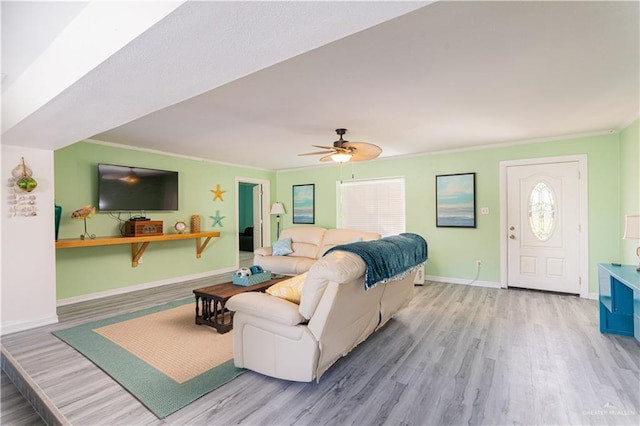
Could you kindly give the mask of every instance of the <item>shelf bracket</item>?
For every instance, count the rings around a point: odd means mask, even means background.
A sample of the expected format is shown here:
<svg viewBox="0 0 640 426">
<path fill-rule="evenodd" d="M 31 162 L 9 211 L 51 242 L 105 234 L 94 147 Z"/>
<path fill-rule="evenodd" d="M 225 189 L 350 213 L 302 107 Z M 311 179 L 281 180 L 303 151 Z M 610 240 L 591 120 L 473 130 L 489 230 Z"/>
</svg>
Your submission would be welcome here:
<svg viewBox="0 0 640 426">
<path fill-rule="evenodd" d="M 139 247 L 138 243 L 133 243 L 131 244 L 132 254 L 132 267 L 137 267 L 139 261 L 150 242 L 146 241 L 148 242 L 143 242 Z"/>
<path fill-rule="evenodd" d="M 208 244 L 212 237 L 211 236 L 204 238 L 204 242 L 203 243 L 202 238 L 196 238 L 196 258 L 201 258 L 201 254 Z"/>
</svg>

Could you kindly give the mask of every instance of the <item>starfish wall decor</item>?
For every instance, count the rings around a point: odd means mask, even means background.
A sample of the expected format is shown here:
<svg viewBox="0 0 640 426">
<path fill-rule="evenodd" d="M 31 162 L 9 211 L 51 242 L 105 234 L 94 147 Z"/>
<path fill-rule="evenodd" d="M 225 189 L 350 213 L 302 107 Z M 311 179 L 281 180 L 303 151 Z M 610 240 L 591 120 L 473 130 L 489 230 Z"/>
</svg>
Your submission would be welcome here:
<svg viewBox="0 0 640 426">
<path fill-rule="evenodd" d="M 214 227 L 217 225 L 221 226 L 219 227 L 224 227 L 221 221 L 227 216 L 220 216 L 220 212 L 218 209 L 215 216 L 210 216 L 210 217 L 213 221 L 213 222 L 212 226 Z"/>
<path fill-rule="evenodd" d="M 218 183 L 215 190 L 211 189 L 213 190 L 209 190 L 214 194 L 213 201 L 216 201 L 216 199 L 220 199 L 220 201 L 224 201 L 222 195 L 224 193 L 228 191 L 224 190 L 221 190 L 219 185 Z"/>
</svg>

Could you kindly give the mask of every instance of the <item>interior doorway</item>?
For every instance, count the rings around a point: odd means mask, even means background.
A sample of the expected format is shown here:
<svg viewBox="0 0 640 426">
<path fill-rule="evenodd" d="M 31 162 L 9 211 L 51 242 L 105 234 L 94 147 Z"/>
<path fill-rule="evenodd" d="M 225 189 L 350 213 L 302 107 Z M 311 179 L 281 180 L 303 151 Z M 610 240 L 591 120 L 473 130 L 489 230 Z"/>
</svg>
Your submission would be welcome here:
<svg viewBox="0 0 640 426">
<path fill-rule="evenodd" d="M 253 259 L 253 252 L 255 249 L 263 246 L 265 241 L 269 241 L 270 220 L 268 212 L 270 196 L 269 181 L 249 178 L 236 178 L 236 211 L 237 247 L 237 261 L 238 267 L 247 266 L 251 266 Z"/>
<path fill-rule="evenodd" d="M 588 296 L 588 264 L 586 205 L 586 156 L 578 156 L 514 161 L 501 163 L 501 195 L 502 199 L 501 218 L 502 263 L 503 267 L 502 281 L 503 287 L 514 287 L 550 291 Z"/>
</svg>

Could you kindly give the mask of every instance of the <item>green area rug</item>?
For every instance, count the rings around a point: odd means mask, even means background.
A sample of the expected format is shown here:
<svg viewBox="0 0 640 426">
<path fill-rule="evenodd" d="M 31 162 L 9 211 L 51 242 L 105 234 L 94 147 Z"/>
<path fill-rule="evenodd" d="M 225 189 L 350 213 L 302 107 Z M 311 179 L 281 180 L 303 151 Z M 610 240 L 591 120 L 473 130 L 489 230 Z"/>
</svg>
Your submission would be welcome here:
<svg viewBox="0 0 640 426">
<path fill-rule="evenodd" d="M 71 346 L 90 360 L 115 380 L 134 396 L 160 419 L 164 418 L 209 392 L 232 380 L 247 370 L 234 367 L 232 359 L 224 360 L 218 365 L 194 376 L 181 383 L 101 334 L 95 330 L 126 321 L 135 322 L 145 316 L 150 316 L 149 324 L 154 326 L 137 340 L 145 340 L 149 333 L 167 333 L 161 321 L 154 320 L 158 315 L 171 314 L 170 310 L 183 312 L 180 321 L 171 320 L 169 326 L 173 326 L 175 334 L 176 322 L 185 329 L 184 335 L 193 335 L 192 342 L 181 347 L 191 347 L 201 350 L 216 350 L 216 345 L 229 345 L 230 339 L 224 335 L 219 335 L 211 327 L 194 325 L 195 304 L 193 297 L 143 310 L 81 325 L 52 333 Z M 153 342 L 152 352 L 162 351 L 162 347 Z M 192 361 L 192 357 L 184 360 L 175 360 L 180 365 Z M 168 334 L 166 340 L 170 345 L 173 339 Z M 192 304 L 193 309 L 188 309 L 187 304 Z"/>
</svg>

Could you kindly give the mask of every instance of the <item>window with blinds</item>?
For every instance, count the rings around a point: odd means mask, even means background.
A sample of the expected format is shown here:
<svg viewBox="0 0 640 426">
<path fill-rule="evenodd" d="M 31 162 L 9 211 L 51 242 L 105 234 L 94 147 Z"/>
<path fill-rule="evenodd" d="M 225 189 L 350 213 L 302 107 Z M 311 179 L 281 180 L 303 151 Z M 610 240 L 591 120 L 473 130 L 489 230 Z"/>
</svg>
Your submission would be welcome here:
<svg viewBox="0 0 640 426">
<path fill-rule="evenodd" d="M 389 179 L 365 180 L 338 183 L 338 190 L 339 198 L 338 227 L 380 233 L 383 237 L 405 232 L 405 178 L 391 178 Z"/>
</svg>

